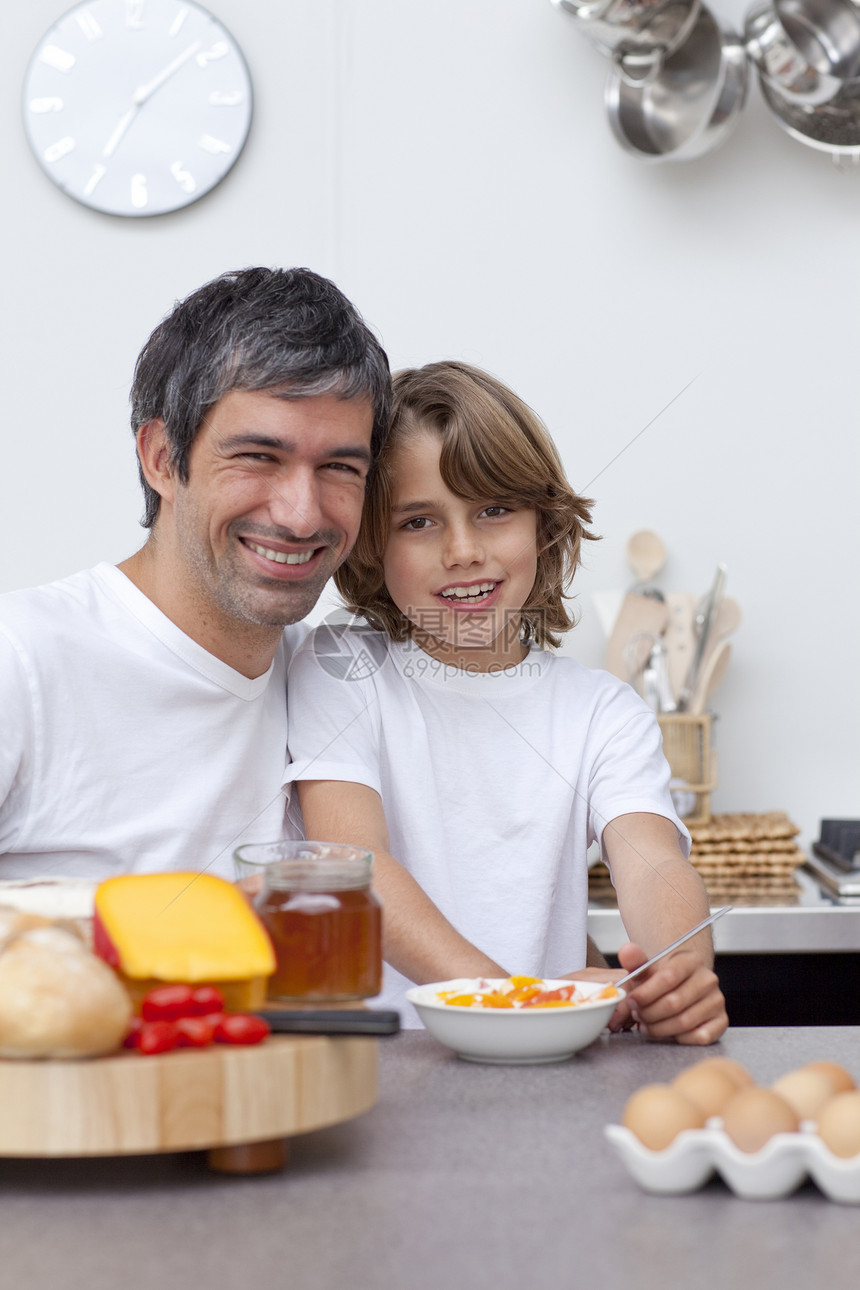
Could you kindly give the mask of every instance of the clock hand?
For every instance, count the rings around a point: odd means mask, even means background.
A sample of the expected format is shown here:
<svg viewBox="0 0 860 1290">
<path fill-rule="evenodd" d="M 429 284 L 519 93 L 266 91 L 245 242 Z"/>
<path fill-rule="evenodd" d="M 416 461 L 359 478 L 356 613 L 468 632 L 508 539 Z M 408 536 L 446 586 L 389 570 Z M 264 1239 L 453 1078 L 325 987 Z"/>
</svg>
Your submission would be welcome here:
<svg viewBox="0 0 860 1290">
<path fill-rule="evenodd" d="M 110 158 L 113 154 L 139 109 L 137 104 L 133 103 L 131 107 L 123 114 L 105 146 L 102 154 L 104 158 Z"/>
<path fill-rule="evenodd" d="M 103 150 L 103 157 L 108 159 L 112 156 L 128 128 L 142 106 L 155 91 L 187 61 L 200 48 L 199 39 L 187 48 L 155 77 L 147 83 L 138 87 L 132 96 L 132 105 L 121 117 Z"/>
<path fill-rule="evenodd" d="M 151 80 L 145 84 L 137 88 L 132 97 L 133 104 L 139 107 L 143 105 L 155 91 L 195 54 L 200 47 L 201 42 L 198 40 L 192 44 Z"/>
</svg>

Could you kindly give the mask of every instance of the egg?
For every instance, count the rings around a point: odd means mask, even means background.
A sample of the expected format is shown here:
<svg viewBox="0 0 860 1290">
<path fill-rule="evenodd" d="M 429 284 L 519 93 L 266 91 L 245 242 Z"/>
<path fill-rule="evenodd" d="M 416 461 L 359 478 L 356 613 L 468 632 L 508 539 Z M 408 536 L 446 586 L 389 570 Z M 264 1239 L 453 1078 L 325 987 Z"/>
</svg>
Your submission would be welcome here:
<svg viewBox="0 0 860 1290">
<path fill-rule="evenodd" d="M 771 1086 L 772 1090 L 785 1099 L 798 1115 L 801 1120 L 816 1120 L 822 1108 L 834 1095 L 835 1091 L 832 1080 L 823 1071 L 806 1068 L 801 1068 L 785 1074 Z"/>
<path fill-rule="evenodd" d="M 704 1128 L 705 1117 L 700 1108 L 674 1087 L 662 1084 L 650 1084 L 642 1087 L 633 1094 L 625 1106 L 622 1122 L 649 1150 L 660 1151 L 666 1149 L 682 1130 Z"/>
<path fill-rule="evenodd" d="M 727 1057 L 717 1056 L 706 1058 L 696 1064 L 698 1068 L 718 1069 L 724 1071 L 735 1083 L 738 1088 L 753 1086 L 755 1081 L 745 1068 L 737 1062 Z"/>
<path fill-rule="evenodd" d="M 819 1116 L 817 1128 L 819 1136 L 833 1154 L 842 1158 L 850 1158 L 860 1154 L 860 1092 L 857 1089 L 837 1094 L 831 1098 Z"/>
<path fill-rule="evenodd" d="M 856 1086 L 855 1081 L 848 1071 L 844 1067 L 829 1061 L 824 1060 L 808 1063 L 803 1069 L 820 1071 L 831 1079 L 835 1092 L 839 1093 L 853 1090 Z"/>
<path fill-rule="evenodd" d="M 796 1132 L 799 1127 L 799 1119 L 795 1111 L 784 1098 L 772 1090 L 755 1087 L 749 1087 L 736 1092 L 723 1109 L 723 1127 L 726 1134 L 739 1149 L 748 1153 L 758 1152 L 776 1133 Z"/>
<path fill-rule="evenodd" d="M 682 1093 L 698 1106 L 706 1118 L 720 1115 L 725 1105 L 738 1090 L 738 1086 L 728 1072 L 720 1067 L 711 1064 L 701 1063 L 687 1068 L 672 1081 L 672 1087 Z"/>
</svg>

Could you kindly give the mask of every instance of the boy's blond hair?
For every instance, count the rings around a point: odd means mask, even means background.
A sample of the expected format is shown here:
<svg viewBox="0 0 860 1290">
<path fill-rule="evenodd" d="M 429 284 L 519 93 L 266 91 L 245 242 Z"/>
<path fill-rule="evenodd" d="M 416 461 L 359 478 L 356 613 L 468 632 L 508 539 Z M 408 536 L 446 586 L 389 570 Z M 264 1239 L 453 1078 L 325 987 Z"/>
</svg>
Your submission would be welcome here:
<svg viewBox="0 0 860 1290">
<path fill-rule="evenodd" d="M 534 510 L 537 515 L 537 575 L 522 612 L 523 639 L 558 647 L 561 634 L 574 626 L 576 620 L 563 602 L 579 562 L 581 541 L 596 537 L 584 527 L 591 522 L 591 501 L 578 497 L 567 481 L 557 449 L 537 415 L 509 389 L 489 374 L 461 362 L 445 361 L 399 372 L 394 375 L 391 430 L 367 494 L 359 536 L 349 557 L 335 573 L 335 583 L 350 609 L 394 640 L 406 640 L 413 626 L 391 599 L 384 582 L 382 559 L 389 538 L 392 503 L 392 456 L 401 442 L 419 433 L 435 433 L 442 442 L 440 471 L 445 484 L 456 495 L 470 501 L 509 503 Z"/>
</svg>

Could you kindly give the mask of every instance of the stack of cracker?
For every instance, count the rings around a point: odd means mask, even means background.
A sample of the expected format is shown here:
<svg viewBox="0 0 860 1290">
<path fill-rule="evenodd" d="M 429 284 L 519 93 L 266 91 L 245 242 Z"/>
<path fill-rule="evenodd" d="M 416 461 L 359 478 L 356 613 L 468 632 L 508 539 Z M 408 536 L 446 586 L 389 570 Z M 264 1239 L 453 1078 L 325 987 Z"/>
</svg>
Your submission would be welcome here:
<svg viewBox="0 0 860 1290">
<path fill-rule="evenodd" d="M 688 825 L 692 839 L 691 862 L 702 876 L 709 894 L 724 902 L 736 896 L 751 904 L 749 898 L 796 897 L 799 888 L 794 876 L 796 869 L 805 862 L 805 854 L 795 841 L 800 830 L 784 812 L 774 811 L 761 814 L 732 814 L 714 815 L 707 823 Z"/>
<path fill-rule="evenodd" d="M 768 903 L 795 899 L 800 889 L 794 875 L 807 858 L 794 839 L 800 831 L 784 812 L 769 812 L 761 814 L 731 814 L 713 815 L 707 823 L 687 825 L 692 839 L 691 862 L 701 875 L 712 904 L 732 903 L 735 899 L 744 904 Z M 607 868 L 601 863 L 589 870 L 589 898 L 597 901 L 615 897 Z"/>
</svg>

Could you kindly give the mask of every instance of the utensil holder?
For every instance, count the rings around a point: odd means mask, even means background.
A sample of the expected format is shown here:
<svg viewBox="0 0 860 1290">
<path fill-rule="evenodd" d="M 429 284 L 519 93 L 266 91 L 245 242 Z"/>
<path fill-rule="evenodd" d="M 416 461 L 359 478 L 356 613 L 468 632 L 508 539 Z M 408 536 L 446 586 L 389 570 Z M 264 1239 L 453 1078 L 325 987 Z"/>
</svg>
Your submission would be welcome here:
<svg viewBox="0 0 860 1290">
<path fill-rule="evenodd" d="M 712 713 L 697 714 L 678 713 L 660 715 L 658 719 L 663 739 L 663 750 L 671 770 L 673 780 L 683 781 L 685 791 L 695 795 L 695 803 L 692 811 L 682 816 L 686 823 L 706 823 L 710 818 L 710 795 L 717 783 L 716 754 L 712 745 Z"/>
</svg>

